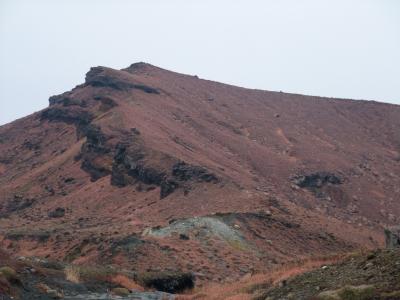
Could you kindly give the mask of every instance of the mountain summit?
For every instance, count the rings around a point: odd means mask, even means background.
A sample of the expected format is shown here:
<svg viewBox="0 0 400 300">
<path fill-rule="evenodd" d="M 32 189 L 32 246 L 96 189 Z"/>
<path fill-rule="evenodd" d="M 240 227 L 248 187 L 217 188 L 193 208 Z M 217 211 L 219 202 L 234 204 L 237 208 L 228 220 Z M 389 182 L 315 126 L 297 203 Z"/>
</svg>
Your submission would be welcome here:
<svg viewBox="0 0 400 300">
<path fill-rule="evenodd" d="M 0 127 L 0 236 L 2 245 L 17 254 L 44 256 L 81 264 L 98 262 L 119 265 L 134 271 L 180 270 L 195 272 L 198 281 L 235 279 L 245 274 L 259 271 L 290 260 L 317 255 L 325 255 L 361 248 L 373 248 L 384 244 L 383 227 L 400 223 L 400 177 L 400 106 L 373 102 L 317 97 L 241 88 L 168 71 L 145 63 L 137 63 L 121 70 L 99 67 L 90 68 L 84 83 L 65 93 L 50 97 L 48 108 Z"/>
</svg>

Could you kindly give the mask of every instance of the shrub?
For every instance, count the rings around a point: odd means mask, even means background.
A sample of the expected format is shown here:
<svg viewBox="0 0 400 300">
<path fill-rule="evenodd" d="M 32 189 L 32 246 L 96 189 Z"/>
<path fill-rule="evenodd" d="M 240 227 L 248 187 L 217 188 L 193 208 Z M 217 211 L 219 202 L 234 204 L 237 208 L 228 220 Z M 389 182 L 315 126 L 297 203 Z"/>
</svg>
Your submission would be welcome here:
<svg viewBox="0 0 400 300">
<path fill-rule="evenodd" d="M 347 286 L 345 287 L 338 293 L 341 299 L 346 300 L 364 300 L 373 299 L 375 293 L 375 289 L 374 286 L 370 285 L 362 285 L 358 286 Z"/>
<path fill-rule="evenodd" d="M 370 285 L 362 285 L 358 286 L 346 286 L 337 290 L 323 292 L 318 295 L 317 299 L 324 300 L 367 300 L 374 299 L 375 291 L 374 286 Z"/>
<path fill-rule="evenodd" d="M 8 266 L 4 266 L 0 268 L 0 274 L 11 283 L 18 283 L 19 281 L 19 279 L 16 271 L 12 268 Z"/>
<path fill-rule="evenodd" d="M 101 281 L 106 282 L 110 281 L 113 276 L 117 275 L 117 271 L 109 267 L 93 266 L 88 266 L 68 265 L 64 270 L 65 275 L 67 280 L 77 283 L 82 282 L 99 282 Z"/>
</svg>

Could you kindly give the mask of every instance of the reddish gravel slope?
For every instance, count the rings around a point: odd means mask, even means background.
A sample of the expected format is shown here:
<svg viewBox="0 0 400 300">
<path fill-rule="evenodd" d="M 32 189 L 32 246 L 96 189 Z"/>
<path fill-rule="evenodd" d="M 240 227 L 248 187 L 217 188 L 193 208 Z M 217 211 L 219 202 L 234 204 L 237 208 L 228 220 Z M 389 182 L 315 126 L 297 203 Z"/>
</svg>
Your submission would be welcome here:
<svg viewBox="0 0 400 300">
<path fill-rule="evenodd" d="M 383 245 L 383 227 L 400 223 L 400 106 L 373 102 L 326 98 L 247 89 L 210 81 L 161 69 L 145 63 L 137 63 L 121 71 L 99 66 L 88 72 L 84 83 L 63 94 L 51 97 L 49 108 L 0 127 L 0 233 L 3 246 L 20 255 L 38 255 L 81 263 L 107 263 L 119 265 L 138 272 L 166 269 L 196 272 L 199 282 L 206 280 L 232 280 L 247 273 L 259 271 L 288 260 L 313 255 L 325 255 L 362 247 L 371 248 Z"/>
</svg>

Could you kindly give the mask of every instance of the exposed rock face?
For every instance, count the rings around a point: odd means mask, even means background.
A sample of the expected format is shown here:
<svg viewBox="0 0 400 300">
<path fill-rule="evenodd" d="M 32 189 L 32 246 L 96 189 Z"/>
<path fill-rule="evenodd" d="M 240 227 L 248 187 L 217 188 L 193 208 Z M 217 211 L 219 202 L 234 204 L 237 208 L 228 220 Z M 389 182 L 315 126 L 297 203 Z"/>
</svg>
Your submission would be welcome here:
<svg viewBox="0 0 400 300">
<path fill-rule="evenodd" d="M 111 173 L 111 164 L 112 156 L 110 147 L 106 145 L 107 138 L 101 131 L 100 127 L 90 124 L 82 129 L 83 135 L 87 136 L 86 137 L 86 142 L 82 145 L 80 157 L 82 160 L 81 168 L 87 172 L 91 175 L 91 179 L 94 181 Z"/>
<path fill-rule="evenodd" d="M 160 192 L 160 197 L 161 199 L 166 197 L 174 192 L 179 186 L 180 185 L 176 182 L 175 181 L 166 179 L 162 181 L 160 187 L 161 187 Z"/>
<path fill-rule="evenodd" d="M 121 187 L 134 183 L 138 181 L 146 184 L 160 186 L 160 199 L 164 198 L 171 194 L 185 182 L 189 181 L 208 182 L 217 183 L 218 181 L 217 177 L 202 167 L 190 165 L 184 162 L 177 162 L 170 167 L 170 169 L 159 169 L 146 164 L 145 155 L 143 151 L 140 148 L 121 143 L 117 145 L 113 163 L 111 180 L 111 184 Z M 173 161 L 173 158 L 165 156 L 165 160 Z"/>
<path fill-rule="evenodd" d="M 208 182 L 217 183 L 218 179 L 215 175 L 204 168 L 199 166 L 194 166 L 181 161 L 173 165 L 172 169 L 172 173 L 170 177 L 163 180 L 161 184 L 160 198 L 164 198 L 175 191 L 179 187 L 184 185 L 184 182 L 191 181 L 204 182 Z"/>
<path fill-rule="evenodd" d="M 86 78 L 85 83 L 88 85 L 95 87 L 105 87 L 122 91 L 128 91 L 132 89 L 138 89 L 146 93 L 153 94 L 157 94 L 161 93 L 156 89 L 142 84 L 135 84 L 113 76 L 109 76 L 102 67 L 94 67 L 86 74 Z"/>
<path fill-rule="evenodd" d="M 395 226 L 384 230 L 386 231 L 385 232 L 386 244 L 386 248 L 400 248 L 400 226 Z"/>
<path fill-rule="evenodd" d="M 117 104 L 112 98 L 105 96 L 95 96 L 93 100 L 100 101 L 101 105 L 100 107 L 100 111 L 104 112 L 109 110 L 118 105 Z"/>
<path fill-rule="evenodd" d="M 164 172 L 155 169 L 151 167 L 146 166 L 144 160 L 145 156 L 143 152 L 138 149 L 134 149 L 129 150 L 129 145 L 121 143 L 117 145 L 113 163 L 111 181 L 112 184 L 121 187 L 131 184 L 137 181 L 142 182 L 146 184 L 154 184 L 159 186 L 163 180 L 166 175 Z"/>
<path fill-rule="evenodd" d="M 100 112 L 104 112 L 109 110 L 117 105 L 116 101 L 110 97 L 102 95 L 97 95 L 92 98 L 83 100 L 77 98 L 72 95 L 72 92 L 69 91 L 59 95 L 54 95 L 49 98 L 49 106 L 67 107 L 76 106 L 83 108 L 89 109 L 89 105 L 95 105 L 97 101 L 101 103 L 99 108 Z M 44 113 L 47 114 L 49 113 Z"/>
<path fill-rule="evenodd" d="M 302 188 L 309 188 L 311 189 L 316 188 L 320 188 L 327 184 L 330 184 L 337 185 L 342 183 L 342 181 L 339 177 L 332 173 L 326 172 L 316 172 L 318 173 L 314 173 L 307 175 L 305 175 L 297 176 L 293 178 L 293 182 L 298 186 Z"/>
<path fill-rule="evenodd" d="M 93 120 L 94 116 L 89 112 L 80 108 L 71 109 L 67 108 L 59 107 L 50 107 L 42 112 L 40 116 L 40 120 L 47 120 L 51 122 L 63 122 L 69 124 L 73 124 L 77 126 L 81 126 L 89 124 Z"/>
<path fill-rule="evenodd" d="M 87 104 L 86 101 L 81 100 L 73 98 L 71 95 L 73 93 L 69 92 L 65 92 L 65 93 L 58 95 L 51 96 L 49 99 L 49 104 L 50 106 L 57 105 L 61 105 L 65 107 L 70 106 L 77 106 L 86 107 Z"/>
<path fill-rule="evenodd" d="M 212 182 L 216 183 L 218 180 L 216 176 L 208 171 L 208 170 L 204 168 L 199 166 L 195 166 L 188 164 L 184 162 L 178 162 L 173 166 L 172 170 L 172 174 L 176 179 L 180 181 L 197 180 L 201 182 Z"/>
</svg>

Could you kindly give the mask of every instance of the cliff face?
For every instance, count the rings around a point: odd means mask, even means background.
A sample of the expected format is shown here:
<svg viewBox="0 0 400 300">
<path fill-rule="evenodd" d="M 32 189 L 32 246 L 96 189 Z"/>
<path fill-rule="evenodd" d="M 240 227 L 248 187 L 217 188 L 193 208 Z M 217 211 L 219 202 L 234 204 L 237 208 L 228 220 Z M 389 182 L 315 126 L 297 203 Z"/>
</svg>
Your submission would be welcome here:
<svg viewBox="0 0 400 300">
<path fill-rule="evenodd" d="M 398 224 L 400 212 L 400 130 L 400 107 L 383 103 L 324 98 L 239 88 L 165 70 L 139 62 L 121 71 L 97 66 L 87 73 L 85 82 L 68 92 L 49 98 L 49 107 L 37 113 L 0 127 L 0 232 L 3 245 L 22 255 L 43 255 L 79 263 L 98 262 L 121 264 L 134 270 L 178 269 L 198 272 L 200 280 L 239 276 L 291 259 L 316 254 L 326 254 L 356 247 L 373 247 L 383 244 L 384 239 L 382 226 Z"/>
</svg>

